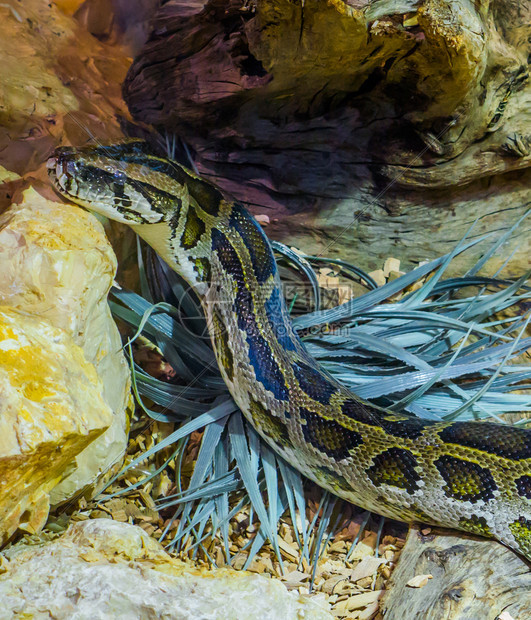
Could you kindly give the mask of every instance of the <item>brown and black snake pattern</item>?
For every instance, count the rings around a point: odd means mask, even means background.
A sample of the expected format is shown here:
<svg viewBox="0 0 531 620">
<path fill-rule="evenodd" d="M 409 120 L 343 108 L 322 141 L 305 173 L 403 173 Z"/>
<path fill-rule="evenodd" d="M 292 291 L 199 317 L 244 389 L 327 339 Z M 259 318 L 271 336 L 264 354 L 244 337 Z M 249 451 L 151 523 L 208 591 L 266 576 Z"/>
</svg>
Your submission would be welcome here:
<svg viewBox="0 0 531 620">
<path fill-rule="evenodd" d="M 227 386 L 245 416 L 272 448 L 302 473 L 339 496 L 374 512 L 408 522 L 416 521 L 445 526 L 495 538 L 531 559 L 531 430 L 484 422 L 434 422 L 392 413 L 360 400 L 321 368 L 307 352 L 292 327 L 282 295 L 275 260 L 267 238 L 253 217 L 241 205 L 227 201 L 218 190 L 176 163 L 150 154 L 144 143 L 133 141 L 117 145 L 59 149 L 48 165 L 53 184 L 63 196 L 94 211 L 131 226 L 174 269 L 188 281 L 202 301 L 218 363 Z"/>
</svg>

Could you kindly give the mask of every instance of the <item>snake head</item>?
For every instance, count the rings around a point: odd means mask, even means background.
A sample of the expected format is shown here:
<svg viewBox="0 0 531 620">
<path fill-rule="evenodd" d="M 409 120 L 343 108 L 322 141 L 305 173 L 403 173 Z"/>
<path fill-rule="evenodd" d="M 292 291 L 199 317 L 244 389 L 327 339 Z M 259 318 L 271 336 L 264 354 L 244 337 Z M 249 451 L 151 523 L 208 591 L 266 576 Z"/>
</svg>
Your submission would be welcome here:
<svg viewBox="0 0 531 620">
<path fill-rule="evenodd" d="M 132 225 L 153 224 L 170 220 L 181 203 L 181 199 L 186 190 L 183 184 L 177 182 L 165 172 L 165 168 L 174 164 L 168 160 L 162 159 L 150 154 L 145 142 L 134 140 L 115 145 L 105 146 L 96 145 L 81 148 L 67 147 L 59 147 L 47 162 L 48 172 L 56 190 L 67 199 L 114 220 Z"/>
</svg>

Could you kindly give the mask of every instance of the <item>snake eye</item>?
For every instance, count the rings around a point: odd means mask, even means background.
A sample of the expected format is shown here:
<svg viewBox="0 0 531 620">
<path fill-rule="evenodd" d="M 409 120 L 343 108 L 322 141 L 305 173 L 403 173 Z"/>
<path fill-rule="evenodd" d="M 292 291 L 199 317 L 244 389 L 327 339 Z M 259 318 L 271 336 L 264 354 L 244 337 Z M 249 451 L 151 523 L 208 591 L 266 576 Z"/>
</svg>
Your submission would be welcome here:
<svg viewBox="0 0 531 620">
<path fill-rule="evenodd" d="M 116 183 L 123 184 L 124 184 L 126 180 L 126 176 L 124 172 L 120 170 L 116 170 L 112 173 Z"/>
</svg>

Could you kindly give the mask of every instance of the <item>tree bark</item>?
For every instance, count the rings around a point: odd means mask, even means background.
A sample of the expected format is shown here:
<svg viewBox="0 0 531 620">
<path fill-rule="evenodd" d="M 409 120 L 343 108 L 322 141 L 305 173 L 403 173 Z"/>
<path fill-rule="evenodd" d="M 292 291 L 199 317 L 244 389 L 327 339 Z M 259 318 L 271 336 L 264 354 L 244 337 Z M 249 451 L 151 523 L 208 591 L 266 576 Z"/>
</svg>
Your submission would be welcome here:
<svg viewBox="0 0 531 620">
<path fill-rule="evenodd" d="M 509 549 L 494 541 L 472 537 L 466 534 L 435 528 L 426 536 L 415 526 L 410 528 L 397 568 L 392 575 L 380 607 L 381 619 L 390 620 L 496 620 L 504 610 L 515 620 L 522 620 L 531 617 L 531 574 L 527 562 Z M 425 587 L 415 588 L 407 585 L 414 576 L 432 574 Z"/>
<path fill-rule="evenodd" d="M 528 80 L 527 57 L 531 49 L 530 3 L 505 0 L 490 4 L 431 0 L 412 1 L 318 0 L 168 0 L 154 17 L 152 34 L 128 73 L 123 92 L 133 116 L 187 142 L 200 173 L 272 220 L 268 235 L 300 246 L 304 251 L 348 259 L 369 270 L 380 268 L 385 257 L 396 256 L 405 267 L 449 251 L 473 221 L 480 218 L 474 236 L 489 230 L 505 230 L 529 209 L 531 91 Z M 528 266 L 529 223 L 524 222 L 488 268 L 497 269 L 514 249 L 509 271 L 514 276 Z M 456 260 L 453 272 L 468 268 L 486 249 L 481 246 Z"/>
</svg>

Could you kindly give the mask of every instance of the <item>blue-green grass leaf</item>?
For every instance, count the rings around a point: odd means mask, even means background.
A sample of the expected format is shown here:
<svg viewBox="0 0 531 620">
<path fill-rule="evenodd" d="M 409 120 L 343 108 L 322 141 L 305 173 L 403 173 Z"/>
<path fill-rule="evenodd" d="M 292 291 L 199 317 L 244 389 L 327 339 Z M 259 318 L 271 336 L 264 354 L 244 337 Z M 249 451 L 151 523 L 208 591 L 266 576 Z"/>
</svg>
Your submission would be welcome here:
<svg viewBox="0 0 531 620">
<path fill-rule="evenodd" d="M 249 452 L 249 448 L 241 415 L 234 415 L 230 417 L 229 426 L 229 431 L 231 435 L 231 443 L 233 452 L 242 480 L 249 495 L 250 500 L 260 520 L 261 525 L 264 529 L 266 534 L 277 554 L 280 558 L 276 536 L 271 526 L 269 519 L 257 481 L 257 472 L 252 463 L 252 456 Z"/>
</svg>

